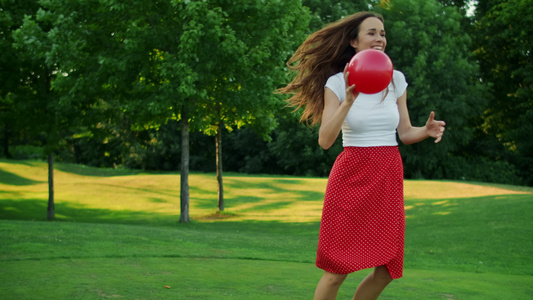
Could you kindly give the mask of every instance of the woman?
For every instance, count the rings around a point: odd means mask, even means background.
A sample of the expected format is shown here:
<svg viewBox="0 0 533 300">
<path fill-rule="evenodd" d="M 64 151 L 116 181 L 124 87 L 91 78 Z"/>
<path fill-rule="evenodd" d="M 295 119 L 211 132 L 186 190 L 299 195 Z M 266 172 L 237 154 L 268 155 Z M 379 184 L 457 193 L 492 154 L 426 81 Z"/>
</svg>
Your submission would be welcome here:
<svg viewBox="0 0 533 300">
<path fill-rule="evenodd" d="M 407 83 L 403 74 L 395 69 L 391 84 L 382 92 L 370 95 L 357 92 L 355 85 L 347 86 L 347 64 L 356 52 L 368 49 L 384 51 L 387 43 L 383 20 L 379 15 L 368 12 L 360 12 L 331 24 L 309 36 L 288 62 L 289 67 L 297 71 L 296 78 L 280 91 L 294 94 L 289 100 L 290 104 L 299 108 L 304 107 L 302 121 L 308 121 L 312 124 L 320 124 L 318 144 L 325 149 L 330 148 L 342 130 L 344 151 L 338 156 L 329 176 L 320 228 L 316 265 L 325 271 L 315 290 L 315 299 L 335 299 L 339 288 L 349 273 L 368 268 L 375 268 L 358 286 L 353 299 L 377 299 L 385 287 L 393 280 L 403 276 L 403 263 L 405 217 L 403 201 L 403 167 L 396 139 L 396 133 L 404 144 L 412 144 L 433 136 L 437 144 L 443 136 L 445 123 L 434 119 L 435 113 L 431 112 L 425 127 L 413 127 L 410 121 L 406 100 Z"/>
</svg>

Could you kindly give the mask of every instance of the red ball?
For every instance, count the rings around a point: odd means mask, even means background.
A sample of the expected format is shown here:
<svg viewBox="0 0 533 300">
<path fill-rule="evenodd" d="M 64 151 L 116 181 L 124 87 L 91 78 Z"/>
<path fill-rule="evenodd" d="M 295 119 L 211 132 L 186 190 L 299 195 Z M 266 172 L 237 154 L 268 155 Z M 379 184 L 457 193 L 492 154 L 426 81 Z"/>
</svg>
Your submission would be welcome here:
<svg viewBox="0 0 533 300">
<path fill-rule="evenodd" d="M 362 93 L 369 94 L 377 93 L 384 90 L 391 82 L 393 74 L 393 65 L 388 55 L 381 51 L 373 49 L 367 49 L 356 53 L 350 61 L 347 69 L 349 73 L 348 80 L 348 84 L 351 85 L 355 84 L 355 90 Z"/>
</svg>

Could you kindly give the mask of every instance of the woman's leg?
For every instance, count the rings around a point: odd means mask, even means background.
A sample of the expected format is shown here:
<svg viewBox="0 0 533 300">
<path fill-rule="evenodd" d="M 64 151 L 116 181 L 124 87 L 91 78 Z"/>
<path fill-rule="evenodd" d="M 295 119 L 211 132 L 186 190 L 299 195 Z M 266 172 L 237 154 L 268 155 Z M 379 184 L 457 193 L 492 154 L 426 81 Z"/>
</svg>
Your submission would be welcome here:
<svg viewBox="0 0 533 300">
<path fill-rule="evenodd" d="M 360 284 L 356 290 L 353 300 L 373 300 L 377 299 L 386 286 L 393 280 L 385 266 L 379 266 L 374 269 L 374 271 L 367 276 Z"/>
<path fill-rule="evenodd" d="M 342 284 L 347 276 L 347 274 L 337 274 L 325 272 L 321 278 L 316 288 L 314 299 L 317 300 L 332 300 L 336 298 L 339 289 Z"/>
</svg>

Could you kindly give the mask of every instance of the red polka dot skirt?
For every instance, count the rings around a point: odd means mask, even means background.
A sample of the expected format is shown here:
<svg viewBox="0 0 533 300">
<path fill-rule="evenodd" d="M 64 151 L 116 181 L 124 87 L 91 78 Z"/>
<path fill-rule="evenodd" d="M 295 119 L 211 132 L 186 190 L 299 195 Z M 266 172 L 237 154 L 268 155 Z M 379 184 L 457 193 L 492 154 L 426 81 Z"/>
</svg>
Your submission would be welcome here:
<svg viewBox="0 0 533 300">
<path fill-rule="evenodd" d="M 320 268 L 328 272 L 340 274 L 347 274 L 363 269 L 385 265 L 394 280 L 403 276 L 405 216 L 403 196 L 403 164 L 397 146 L 383 146 L 381 147 L 345 147 L 343 152 L 339 155 L 330 173 L 326 190 L 322 218 L 320 228 L 316 264 Z"/>
</svg>

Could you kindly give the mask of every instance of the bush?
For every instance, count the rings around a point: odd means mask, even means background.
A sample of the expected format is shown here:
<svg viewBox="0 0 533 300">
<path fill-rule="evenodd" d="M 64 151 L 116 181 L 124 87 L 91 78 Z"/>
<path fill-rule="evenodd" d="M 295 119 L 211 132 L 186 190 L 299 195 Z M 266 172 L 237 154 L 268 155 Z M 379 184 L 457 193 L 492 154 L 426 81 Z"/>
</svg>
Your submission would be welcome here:
<svg viewBox="0 0 533 300">
<path fill-rule="evenodd" d="M 476 181 L 507 184 L 520 185 L 524 185 L 524 180 L 518 175 L 519 173 L 515 166 L 505 161 L 495 161 L 485 157 L 456 157 L 450 157 L 446 164 L 446 169 L 442 170 L 443 178 L 458 180 Z"/>
<path fill-rule="evenodd" d="M 14 159 L 36 159 L 40 160 L 42 159 L 46 159 L 47 156 L 44 147 L 39 146 L 25 145 L 19 145 L 17 146 L 11 146 L 9 150 L 9 151 Z"/>
</svg>

